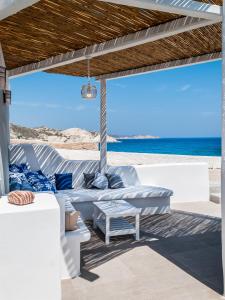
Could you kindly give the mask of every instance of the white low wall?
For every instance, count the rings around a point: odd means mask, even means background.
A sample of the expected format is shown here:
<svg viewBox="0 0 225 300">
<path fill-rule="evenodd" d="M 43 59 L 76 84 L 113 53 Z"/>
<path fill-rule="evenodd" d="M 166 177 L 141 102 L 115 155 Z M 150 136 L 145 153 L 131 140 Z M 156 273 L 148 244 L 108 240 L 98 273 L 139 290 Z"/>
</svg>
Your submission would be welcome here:
<svg viewBox="0 0 225 300">
<path fill-rule="evenodd" d="M 174 194 L 171 198 L 171 202 L 188 202 L 205 201 L 209 201 L 209 178 L 208 163 L 179 163 L 177 164 L 139 165 L 134 166 L 137 172 L 137 174 L 140 180 L 141 184 L 159 186 L 167 188 L 173 190 Z"/>
<path fill-rule="evenodd" d="M 22 206 L 13 205 L 8 203 L 6 195 L 0 199 L 0 300 L 61 300 L 60 257 L 60 217 L 59 206 L 54 195 L 43 193 L 35 194 L 35 199 L 33 204 Z"/>
</svg>

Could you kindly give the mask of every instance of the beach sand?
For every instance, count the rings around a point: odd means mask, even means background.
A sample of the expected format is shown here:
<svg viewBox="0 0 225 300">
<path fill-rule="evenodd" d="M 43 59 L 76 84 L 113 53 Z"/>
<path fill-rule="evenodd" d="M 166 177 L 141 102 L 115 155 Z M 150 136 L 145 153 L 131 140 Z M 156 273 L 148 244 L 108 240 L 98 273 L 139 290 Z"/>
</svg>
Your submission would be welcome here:
<svg viewBox="0 0 225 300">
<path fill-rule="evenodd" d="M 108 151 L 108 164 L 113 165 L 134 165 L 151 164 L 172 163 L 204 162 L 208 163 L 209 169 L 209 176 L 211 184 L 220 184 L 220 175 L 221 157 L 199 156 L 170 155 L 164 154 L 151 154 L 139 153 L 117 152 L 112 152 Z M 99 151 L 83 150 L 77 150 L 57 149 L 58 151 L 64 158 L 78 160 L 99 160 Z"/>
</svg>

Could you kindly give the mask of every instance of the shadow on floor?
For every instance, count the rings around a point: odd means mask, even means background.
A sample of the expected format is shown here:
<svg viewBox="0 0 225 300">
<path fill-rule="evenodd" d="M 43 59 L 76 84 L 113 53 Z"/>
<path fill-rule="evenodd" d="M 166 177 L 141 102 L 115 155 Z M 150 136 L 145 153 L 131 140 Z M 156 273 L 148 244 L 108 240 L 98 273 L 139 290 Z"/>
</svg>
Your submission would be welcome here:
<svg viewBox="0 0 225 300">
<path fill-rule="evenodd" d="M 82 277 L 90 281 L 96 280 L 97 276 L 91 270 L 96 267 L 107 262 L 117 256 L 131 250 L 136 247 L 147 246 L 166 258 L 192 276 L 218 293 L 222 294 L 223 288 L 221 242 L 221 220 L 218 218 L 178 211 L 172 211 L 172 213 L 164 215 L 144 216 L 141 219 L 141 224 L 140 241 L 134 241 L 133 236 L 124 236 L 112 238 L 110 243 L 107 247 L 104 242 L 104 235 L 98 230 L 93 231 L 91 222 L 87 224 L 91 232 L 91 240 L 82 244 L 82 262 L 83 266 Z"/>
</svg>

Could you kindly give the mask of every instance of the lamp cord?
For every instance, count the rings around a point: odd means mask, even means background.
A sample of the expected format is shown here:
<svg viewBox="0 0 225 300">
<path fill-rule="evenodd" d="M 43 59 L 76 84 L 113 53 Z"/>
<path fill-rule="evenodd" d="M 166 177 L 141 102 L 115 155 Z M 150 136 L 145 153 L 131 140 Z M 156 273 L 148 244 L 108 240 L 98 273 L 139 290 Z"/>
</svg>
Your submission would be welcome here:
<svg viewBox="0 0 225 300">
<path fill-rule="evenodd" d="M 89 57 L 87 61 L 88 71 L 88 81 L 90 81 L 90 61 Z"/>
</svg>

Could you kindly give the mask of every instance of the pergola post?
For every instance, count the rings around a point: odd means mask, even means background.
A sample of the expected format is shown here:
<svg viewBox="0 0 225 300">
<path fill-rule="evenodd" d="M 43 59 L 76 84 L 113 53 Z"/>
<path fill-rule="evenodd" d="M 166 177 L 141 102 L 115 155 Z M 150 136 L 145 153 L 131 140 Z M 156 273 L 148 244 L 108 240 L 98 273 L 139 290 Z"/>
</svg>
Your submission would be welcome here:
<svg viewBox="0 0 225 300">
<path fill-rule="evenodd" d="M 223 271 L 224 275 L 225 273 L 225 222 L 225 0 L 223 2 L 223 11 L 222 32 L 222 82 L 222 132 L 222 146 L 221 173 L 221 207 L 222 227 L 222 253 Z M 224 278 L 223 277 L 224 286 L 225 288 L 225 276 L 223 276 Z"/>
<path fill-rule="evenodd" d="M 100 82 L 101 89 L 100 102 L 100 171 L 101 173 L 105 173 L 107 166 L 107 120 L 106 97 L 106 80 L 104 79 L 103 78 Z"/>
<path fill-rule="evenodd" d="M 7 83 L 7 75 L 6 68 L 2 48 L 0 43 L 0 195 L 3 194 L 7 193 L 9 189 L 8 172 L 8 162 L 9 158 L 8 156 L 9 134 L 9 107 L 4 101 L 4 90 L 6 89 Z"/>
</svg>

